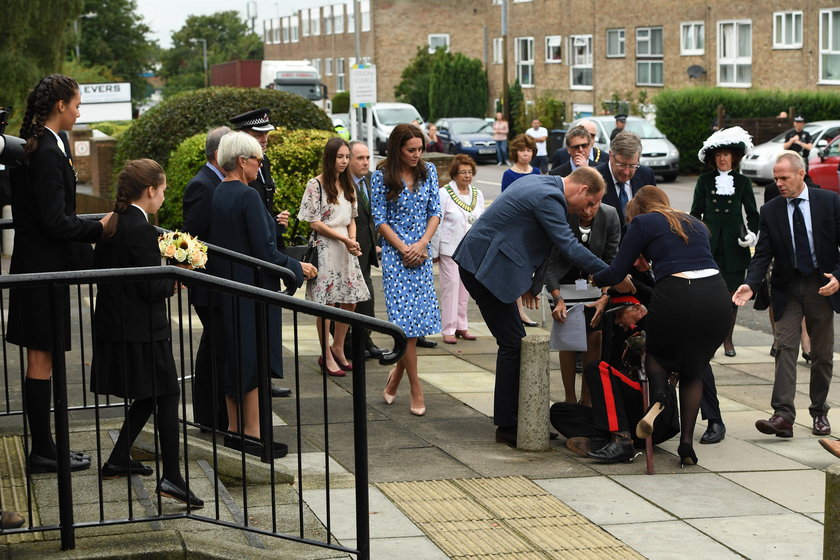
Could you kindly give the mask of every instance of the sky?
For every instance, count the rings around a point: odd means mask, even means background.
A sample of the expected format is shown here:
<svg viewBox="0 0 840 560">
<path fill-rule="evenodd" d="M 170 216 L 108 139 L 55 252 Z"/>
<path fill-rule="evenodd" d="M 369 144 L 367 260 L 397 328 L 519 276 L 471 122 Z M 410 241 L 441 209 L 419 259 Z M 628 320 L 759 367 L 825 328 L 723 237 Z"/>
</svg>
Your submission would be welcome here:
<svg viewBox="0 0 840 560">
<path fill-rule="evenodd" d="M 257 0 L 250 2 L 242 0 L 136 0 L 138 13 L 152 30 L 151 39 L 155 39 L 162 48 L 171 48 L 171 33 L 181 28 L 189 15 L 207 15 L 221 11 L 238 10 L 245 18 L 248 3 L 255 3 L 257 8 L 256 31 L 261 34 L 263 20 L 292 14 L 299 9 L 341 3 L 342 0 Z"/>
</svg>

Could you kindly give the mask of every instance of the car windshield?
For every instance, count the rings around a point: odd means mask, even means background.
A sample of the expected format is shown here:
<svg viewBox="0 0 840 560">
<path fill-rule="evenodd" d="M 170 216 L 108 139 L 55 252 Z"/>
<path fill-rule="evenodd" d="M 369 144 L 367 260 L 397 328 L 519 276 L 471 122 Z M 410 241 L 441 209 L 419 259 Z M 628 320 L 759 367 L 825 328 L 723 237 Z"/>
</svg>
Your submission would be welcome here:
<svg viewBox="0 0 840 560">
<path fill-rule="evenodd" d="M 628 120 L 625 129 L 636 134 L 641 138 L 644 139 L 665 138 L 665 135 L 658 130 L 655 126 L 644 120 Z"/>
<path fill-rule="evenodd" d="M 803 128 L 804 131 L 809 133 L 813 136 L 817 135 L 817 134 L 820 129 L 819 125 L 810 124 L 806 124 Z M 786 131 L 773 138 L 770 142 L 783 143 L 785 140 L 785 136 L 788 131 Z"/>
<path fill-rule="evenodd" d="M 491 128 L 489 124 L 479 119 L 450 121 L 450 132 L 454 134 L 464 134 L 487 133 Z"/>
<path fill-rule="evenodd" d="M 385 125 L 394 125 L 406 123 L 410 123 L 414 120 L 417 120 L 422 123 L 422 119 L 420 117 L 414 110 L 407 108 L 389 108 L 387 109 L 378 109 L 376 112 L 379 122 Z"/>
</svg>

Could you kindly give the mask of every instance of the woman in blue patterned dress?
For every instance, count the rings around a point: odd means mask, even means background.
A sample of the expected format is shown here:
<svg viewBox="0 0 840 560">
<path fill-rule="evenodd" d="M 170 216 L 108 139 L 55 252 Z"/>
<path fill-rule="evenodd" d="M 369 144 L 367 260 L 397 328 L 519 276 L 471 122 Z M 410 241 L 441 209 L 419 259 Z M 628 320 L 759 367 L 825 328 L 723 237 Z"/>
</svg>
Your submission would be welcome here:
<svg viewBox="0 0 840 560">
<path fill-rule="evenodd" d="M 441 318 L 434 285 L 432 262 L 429 257 L 430 241 L 440 222 L 441 213 L 436 167 L 421 160 L 425 137 L 418 127 L 408 124 L 400 124 L 393 129 L 386 146 L 387 156 L 371 178 L 371 210 L 382 244 L 382 276 L 388 319 L 402 328 L 409 339 L 405 354 L 390 372 L 383 396 L 387 404 L 393 403 L 403 372 L 407 373 L 410 385 L 410 412 L 421 417 L 425 412 L 423 392 L 418 378 L 416 346 L 417 337 L 441 332 Z"/>
</svg>

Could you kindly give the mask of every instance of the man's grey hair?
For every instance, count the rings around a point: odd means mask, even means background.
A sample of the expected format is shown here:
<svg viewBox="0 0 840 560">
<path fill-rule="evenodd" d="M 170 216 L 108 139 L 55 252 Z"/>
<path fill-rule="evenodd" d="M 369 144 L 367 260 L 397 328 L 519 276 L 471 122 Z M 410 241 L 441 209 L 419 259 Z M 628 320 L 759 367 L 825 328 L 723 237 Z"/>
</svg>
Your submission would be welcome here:
<svg viewBox="0 0 840 560">
<path fill-rule="evenodd" d="M 348 145 L 351 153 L 356 145 L 362 145 L 366 147 L 367 147 L 367 143 L 359 140 L 351 140 Z"/>
<path fill-rule="evenodd" d="M 218 149 L 222 137 L 232 130 L 226 126 L 222 126 L 211 130 L 207 134 L 205 144 L 205 153 L 207 162 L 212 162 L 215 157 L 215 153 Z"/>
<path fill-rule="evenodd" d="M 804 160 L 800 153 L 790 150 L 784 150 L 778 154 L 776 158 L 776 163 L 786 160 L 794 171 L 802 170 L 806 169 Z"/>
<path fill-rule="evenodd" d="M 639 136 L 631 132 L 619 132 L 611 142 L 610 147 L 611 152 L 628 158 L 634 158 L 641 155 L 642 149 L 642 144 Z"/>
<path fill-rule="evenodd" d="M 236 168 L 238 158 L 243 157 L 247 158 L 254 157 L 261 159 L 263 155 L 261 147 L 258 141 L 247 133 L 240 131 L 225 134 L 221 139 L 218 150 L 218 164 L 226 171 L 231 171 Z"/>
<path fill-rule="evenodd" d="M 565 143 L 567 147 L 571 145 L 573 139 L 578 137 L 583 138 L 588 142 L 586 143 L 591 143 L 592 137 L 588 131 L 581 125 L 577 125 L 568 131 L 565 136 Z"/>
</svg>

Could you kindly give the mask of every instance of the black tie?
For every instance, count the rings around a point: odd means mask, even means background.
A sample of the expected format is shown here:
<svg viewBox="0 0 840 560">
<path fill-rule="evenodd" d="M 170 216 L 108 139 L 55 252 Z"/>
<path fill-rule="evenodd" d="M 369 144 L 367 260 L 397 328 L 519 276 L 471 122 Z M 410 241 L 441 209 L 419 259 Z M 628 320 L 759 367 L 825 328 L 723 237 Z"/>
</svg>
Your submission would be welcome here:
<svg viewBox="0 0 840 560">
<path fill-rule="evenodd" d="M 794 207 L 793 212 L 793 223 L 794 245 L 796 260 L 796 267 L 799 273 L 803 275 L 807 275 L 811 273 L 813 269 L 813 262 L 804 217 L 799 205 L 803 199 L 795 198 L 791 200 Z"/>
<path fill-rule="evenodd" d="M 618 196 L 619 200 L 621 215 L 624 216 L 626 206 L 629 201 L 627 193 L 625 189 L 626 183 L 619 183 L 619 190 Z"/>
</svg>

